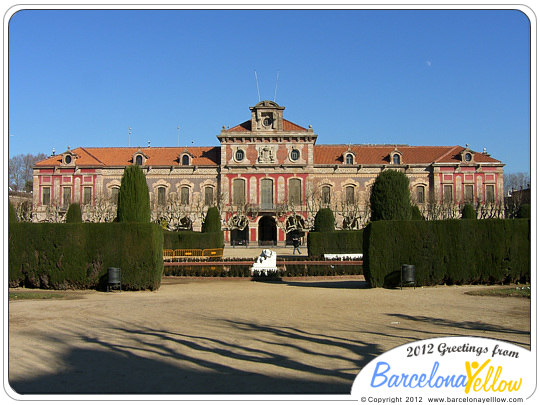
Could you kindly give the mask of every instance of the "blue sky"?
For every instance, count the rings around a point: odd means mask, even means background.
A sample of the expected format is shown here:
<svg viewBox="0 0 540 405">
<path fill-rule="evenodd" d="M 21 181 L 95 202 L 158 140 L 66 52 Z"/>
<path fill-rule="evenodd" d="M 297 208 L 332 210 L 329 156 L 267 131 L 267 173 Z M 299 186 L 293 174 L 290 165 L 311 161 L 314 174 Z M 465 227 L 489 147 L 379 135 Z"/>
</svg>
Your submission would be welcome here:
<svg viewBox="0 0 540 405">
<path fill-rule="evenodd" d="M 9 157 L 23 153 L 61 153 L 69 146 L 128 146 L 128 127 L 132 128 L 131 145 L 177 146 L 177 125 L 180 125 L 180 145 L 219 145 L 216 137 L 223 125 L 233 126 L 250 118 L 249 108 L 258 102 L 254 70 L 258 73 L 261 99 L 273 99 L 278 70 L 279 78 L 276 102 L 286 107 L 285 118 L 305 127 L 311 124 L 318 135 L 318 144 L 357 143 L 427 145 L 463 145 L 480 152 L 484 149 L 505 164 L 506 173 L 530 172 L 530 28 L 528 18 L 519 11 L 487 10 L 468 11 L 270 10 L 204 10 L 192 11 L 178 10 L 148 11 L 36 10 L 17 12 L 9 22 L 9 136 Z"/>
</svg>

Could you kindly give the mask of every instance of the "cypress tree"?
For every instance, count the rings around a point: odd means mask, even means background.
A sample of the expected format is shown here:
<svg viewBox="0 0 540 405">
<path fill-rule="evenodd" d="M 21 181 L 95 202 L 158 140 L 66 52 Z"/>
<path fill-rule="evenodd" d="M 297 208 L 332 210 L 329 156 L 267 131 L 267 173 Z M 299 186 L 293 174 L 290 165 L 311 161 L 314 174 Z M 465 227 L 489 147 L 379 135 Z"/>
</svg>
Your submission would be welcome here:
<svg viewBox="0 0 540 405">
<path fill-rule="evenodd" d="M 145 175 L 138 166 L 133 165 L 125 168 L 118 195 L 117 216 L 118 222 L 136 222 L 145 223 L 150 222 L 150 208 L 149 193 Z"/>
<path fill-rule="evenodd" d="M 209 207 L 204 221 L 202 225 L 201 231 L 204 233 L 211 232 L 217 232 L 221 231 L 221 223 L 219 211 L 217 207 Z"/>
<path fill-rule="evenodd" d="M 411 219 L 414 220 L 422 220 L 424 219 L 422 215 L 418 206 L 416 205 L 412 205 L 411 208 Z"/>
<path fill-rule="evenodd" d="M 473 206 L 470 204 L 465 204 L 462 210 L 462 219 L 477 219 L 477 215 L 475 210 Z"/>
<path fill-rule="evenodd" d="M 371 212 L 371 221 L 382 220 L 410 220 L 412 215 L 410 199 L 409 180 L 404 173 L 393 170 L 385 170 L 378 175 L 373 185 L 370 198 Z"/>
<path fill-rule="evenodd" d="M 329 208 L 321 208 L 317 213 L 314 220 L 314 232 L 335 232 L 335 219 L 332 210 Z"/>
<path fill-rule="evenodd" d="M 71 203 L 66 214 L 66 223 L 82 223 L 82 217 L 81 208 L 79 204 L 77 203 L 73 203 L 72 205 Z"/>
</svg>

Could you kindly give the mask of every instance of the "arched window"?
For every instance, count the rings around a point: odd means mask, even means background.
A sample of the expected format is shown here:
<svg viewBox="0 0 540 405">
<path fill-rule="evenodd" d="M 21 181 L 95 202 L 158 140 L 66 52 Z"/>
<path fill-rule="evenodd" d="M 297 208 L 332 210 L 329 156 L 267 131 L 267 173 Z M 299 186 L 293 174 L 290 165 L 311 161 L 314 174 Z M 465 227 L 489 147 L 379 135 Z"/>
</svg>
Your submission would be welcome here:
<svg viewBox="0 0 540 405">
<path fill-rule="evenodd" d="M 245 202 L 245 183 L 244 179 L 234 179 L 233 182 L 233 204 L 236 205 L 243 205 Z"/>
<path fill-rule="evenodd" d="M 355 202 L 355 198 L 354 187 L 352 186 L 347 186 L 345 189 L 345 202 L 348 204 L 354 204 Z"/>
<path fill-rule="evenodd" d="M 137 155 L 136 158 L 136 165 L 141 166 L 142 166 L 143 162 L 143 159 L 141 155 Z"/>
<path fill-rule="evenodd" d="M 180 201 L 182 205 L 189 205 L 189 187 L 185 186 L 181 188 L 181 201 Z"/>
<path fill-rule="evenodd" d="M 293 205 L 300 205 L 302 202 L 301 184 L 301 180 L 296 178 L 293 178 L 289 180 L 289 188 L 288 193 L 289 199 L 289 203 Z"/>
<path fill-rule="evenodd" d="M 325 205 L 329 205 L 331 201 L 331 198 L 330 191 L 331 193 L 330 186 L 323 186 L 321 189 L 322 204 Z"/>
<path fill-rule="evenodd" d="M 162 186 L 160 188 L 159 186 L 157 190 L 158 200 L 158 205 L 165 205 L 166 201 L 166 188 Z"/>
<path fill-rule="evenodd" d="M 266 178 L 261 180 L 261 204 L 263 209 L 273 209 L 273 183 L 272 179 L 271 179 Z"/>
<path fill-rule="evenodd" d="M 190 159 L 189 155 L 186 154 L 182 156 L 182 165 L 187 166 L 190 164 Z"/>
<path fill-rule="evenodd" d="M 396 153 L 393 156 L 393 164 L 399 165 L 401 162 L 400 155 Z"/>
<path fill-rule="evenodd" d="M 346 164 L 348 165 L 352 165 L 354 161 L 353 156 L 350 152 L 349 154 L 346 154 L 345 161 Z"/>
</svg>

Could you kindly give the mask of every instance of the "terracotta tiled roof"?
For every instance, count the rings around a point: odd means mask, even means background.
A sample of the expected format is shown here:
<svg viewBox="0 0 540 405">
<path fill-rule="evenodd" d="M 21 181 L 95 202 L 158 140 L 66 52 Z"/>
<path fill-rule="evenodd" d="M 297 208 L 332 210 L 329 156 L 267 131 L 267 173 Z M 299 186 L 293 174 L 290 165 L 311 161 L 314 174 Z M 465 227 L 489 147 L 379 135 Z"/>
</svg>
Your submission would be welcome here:
<svg viewBox="0 0 540 405">
<path fill-rule="evenodd" d="M 307 131 L 307 129 L 285 119 L 283 119 L 283 130 L 286 131 Z M 251 131 L 251 120 L 242 123 L 231 128 L 226 131 L 228 132 L 247 132 Z"/>
<path fill-rule="evenodd" d="M 465 148 L 458 146 L 399 146 L 398 144 L 397 149 L 402 155 L 402 160 L 403 164 L 455 163 L 461 162 L 461 158 L 460 154 Z M 350 150 L 355 154 L 355 162 L 358 164 L 390 164 L 390 153 L 397 147 L 394 145 L 350 145 Z M 315 145 L 314 164 L 343 164 L 343 153 L 348 150 L 349 145 Z M 501 162 L 482 153 L 474 153 L 474 161 L 482 163 L 499 163 Z"/>
<path fill-rule="evenodd" d="M 139 150 L 148 157 L 145 164 L 149 166 L 170 166 L 179 165 L 178 157 L 186 150 L 193 155 L 192 165 L 211 166 L 219 165 L 220 161 L 220 147 L 151 147 L 147 148 L 127 147 L 87 148 L 80 147 L 72 150 L 78 157 L 76 161 L 76 166 L 126 166 L 132 164 L 133 155 Z M 37 163 L 35 167 L 58 166 L 61 164 L 62 155 L 55 155 Z"/>
</svg>

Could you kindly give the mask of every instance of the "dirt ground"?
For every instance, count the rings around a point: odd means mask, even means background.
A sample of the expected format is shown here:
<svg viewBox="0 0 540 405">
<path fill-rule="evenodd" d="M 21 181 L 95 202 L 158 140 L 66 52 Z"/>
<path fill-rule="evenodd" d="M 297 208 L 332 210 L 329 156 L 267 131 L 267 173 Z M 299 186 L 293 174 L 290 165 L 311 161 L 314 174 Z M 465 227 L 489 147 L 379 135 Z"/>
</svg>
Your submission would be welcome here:
<svg viewBox="0 0 540 405">
<path fill-rule="evenodd" d="M 464 293 L 471 290 L 491 287 L 474 286 L 389 289 L 363 289 L 364 283 L 358 278 L 339 278 L 322 280 L 286 279 L 280 283 L 255 282 L 245 279 L 185 279 L 165 278 L 158 292 L 116 292 L 72 291 L 73 299 L 18 300 L 9 302 L 9 379 L 11 387 L 18 393 L 111 393 L 230 394 L 239 393 L 270 394 L 309 394 L 322 393 L 349 394 L 354 378 L 362 367 L 378 355 L 397 346 L 414 340 L 444 336 L 477 336 L 501 339 L 530 349 L 530 299 L 472 296 Z"/>
</svg>

